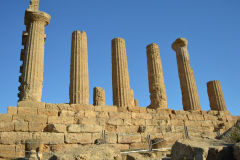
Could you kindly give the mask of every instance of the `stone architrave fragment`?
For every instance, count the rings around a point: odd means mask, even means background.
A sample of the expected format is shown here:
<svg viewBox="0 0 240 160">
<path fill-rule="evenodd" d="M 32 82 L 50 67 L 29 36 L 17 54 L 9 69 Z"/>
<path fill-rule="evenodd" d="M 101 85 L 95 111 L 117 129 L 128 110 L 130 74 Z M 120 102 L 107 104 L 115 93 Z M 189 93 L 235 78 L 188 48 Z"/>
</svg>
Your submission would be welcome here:
<svg viewBox="0 0 240 160">
<path fill-rule="evenodd" d="M 211 110 L 226 111 L 226 105 L 222 90 L 222 88 L 220 82 L 221 81 L 215 80 L 213 81 L 209 81 L 207 84 L 207 90 L 210 104 Z"/>
<path fill-rule="evenodd" d="M 182 93 L 182 99 L 183 107 L 185 111 L 192 110 L 201 110 L 201 108 L 198 94 L 197 87 L 193 71 L 190 65 L 189 53 L 188 52 L 187 47 L 188 41 L 184 38 L 178 38 L 172 45 L 173 50 L 176 52 L 178 68 L 178 72 L 180 80 L 181 89 Z"/>
<path fill-rule="evenodd" d="M 71 55 L 70 77 L 70 82 L 69 93 L 70 103 L 73 104 L 89 104 L 89 83 L 88 64 L 88 60 L 87 41 L 87 37 L 86 32 L 82 31 L 74 31 L 72 34 Z"/>
<path fill-rule="evenodd" d="M 133 104 L 134 100 L 132 95 L 131 92 L 129 80 L 129 76 L 128 67 L 126 49 L 125 44 L 125 40 L 121 38 L 116 38 L 112 40 L 112 79 L 113 99 L 113 105 L 115 105 L 119 107 L 126 107 L 133 106 Z"/>
<path fill-rule="evenodd" d="M 164 82 L 163 71 L 162 66 L 159 49 L 158 45 L 154 43 L 153 43 L 147 46 L 147 56 L 148 72 L 149 88 L 151 103 L 149 107 L 148 105 L 148 108 L 157 109 L 166 109 L 167 107 L 167 99 L 166 90 Z"/>
<path fill-rule="evenodd" d="M 98 106 L 104 106 L 105 104 L 105 92 L 103 88 L 99 87 L 95 87 L 94 89 L 93 96 L 93 105 Z"/>
</svg>

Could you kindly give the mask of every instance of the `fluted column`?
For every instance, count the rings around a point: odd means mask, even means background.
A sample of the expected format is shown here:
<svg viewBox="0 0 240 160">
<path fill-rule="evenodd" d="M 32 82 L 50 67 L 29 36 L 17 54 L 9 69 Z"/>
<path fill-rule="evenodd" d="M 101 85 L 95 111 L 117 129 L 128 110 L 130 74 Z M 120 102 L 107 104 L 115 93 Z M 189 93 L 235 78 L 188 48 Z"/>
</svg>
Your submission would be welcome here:
<svg viewBox="0 0 240 160">
<path fill-rule="evenodd" d="M 226 105 L 223 94 L 222 89 L 220 82 L 221 81 L 215 80 L 213 81 L 209 81 L 207 84 L 207 90 L 210 104 L 211 110 L 225 111 L 226 109 Z"/>
<path fill-rule="evenodd" d="M 148 74 L 149 88 L 151 103 L 148 107 L 149 108 L 158 109 L 156 108 L 165 109 L 167 108 L 167 100 L 166 89 L 165 87 L 163 73 L 161 61 L 159 49 L 158 45 L 154 43 L 153 43 L 147 46 L 147 56 Z"/>
<path fill-rule="evenodd" d="M 123 107 L 132 106 L 134 101 L 131 92 L 129 81 L 128 65 L 127 60 L 126 50 L 125 43 L 124 39 L 120 38 L 116 38 L 112 40 L 112 79 L 113 99 L 113 105 L 115 105 L 119 107 Z"/>
<path fill-rule="evenodd" d="M 93 105 L 97 106 L 101 106 L 99 105 L 104 106 L 105 104 L 105 92 L 103 88 L 99 87 L 95 87 L 93 91 Z"/>
<path fill-rule="evenodd" d="M 20 68 L 20 71 L 22 74 L 19 78 L 20 83 L 21 81 L 21 85 L 19 88 L 20 93 L 19 94 L 19 101 L 41 101 L 42 92 L 44 61 L 44 47 L 46 35 L 45 34 L 45 26 L 48 25 L 51 17 L 47 13 L 38 11 L 27 10 L 25 13 L 25 23 L 27 32 L 24 32 L 23 36 L 23 46 L 24 44 L 26 49 L 22 50 L 21 56 L 21 60 L 23 60 L 23 64 Z M 25 37 L 26 40 L 24 40 Z"/>
<path fill-rule="evenodd" d="M 182 101 L 184 110 L 201 110 L 201 108 L 198 93 L 195 79 L 193 71 L 190 65 L 189 53 L 188 52 L 187 47 L 188 41 L 184 38 L 178 38 L 172 45 L 173 50 L 176 52 L 177 59 L 178 69 L 182 94 Z"/>
<path fill-rule="evenodd" d="M 69 91 L 70 103 L 73 104 L 89 104 L 89 82 L 88 65 L 88 61 L 87 40 L 87 36 L 85 32 L 83 31 L 74 31 L 72 34 L 71 56 L 70 77 L 70 84 Z"/>
</svg>

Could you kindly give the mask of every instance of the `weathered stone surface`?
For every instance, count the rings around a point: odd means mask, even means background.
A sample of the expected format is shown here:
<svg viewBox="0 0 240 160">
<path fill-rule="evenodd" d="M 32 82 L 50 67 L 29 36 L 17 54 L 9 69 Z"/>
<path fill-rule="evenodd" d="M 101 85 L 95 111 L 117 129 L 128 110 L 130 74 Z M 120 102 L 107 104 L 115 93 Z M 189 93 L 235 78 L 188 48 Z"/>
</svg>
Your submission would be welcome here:
<svg viewBox="0 0 240 160">
<path fill-rule="evenodd" d="M 14 123 L 12 122 L 0 122 L 0 133 L 1 131 L 5 132 L 10 131 L 14 131 Z"/>
<path fill-rule="evenodd" d="M 211 110 L 224 111 L 226 110 L 226 105 L 223 94 L 222 89 L 220 82 L 221 81 L 215 80 L 213 81 L 209 81 L 207 84 L 207 88 L 208 94 Z"/>
<path fill-rule="evenodd" d="M 13 115 L 9 114 L 0 114 L 0 122 L 11 122 L 13 118 Z"/>
<path fill-rule="evenodd" d="M 18 107 L 22 107 L 37 108 L 45 108 L 45 103 L 41 102 L 33 101 L 19 101 L 18 103 Z"/>
<path fill-rule="evenodd" d="M 120 150 L 114 147 L 116 146 L 113 145 L 92 145 L 88 146 L 84 146 L 82 147 L 72 148 L 67 150 L 63 150 L 55 154 L 56 158 L 60 160 L 66 159 L 69 160 L 77 160 L 75 159 L 84 160 L 122 160 L 120 152 Z"/>
<path fill-rule="evenodd" d="M 91 133 L 100 132 L 102 131 L 102 127 L 98 125 L 94 125 L 88 124 L 90 125 L 80 124 L 72 124 L 67 127 L 67 131 L 70 133 L 89 133 L 87 132 Z"/>
<path fill-rule="evenodd" d="M 55 133 L 41 132 L 37 132 L 33 134 L 32 138 L 35 139 L 40 139 L 43 144 L 64 144 L 64 133 Z"/>
<path fill-rule="evenodd" d="M 28 132 L 0 132 L 0 144 L 15 144 L 23 142 L 28 139 L 31 139 L 32 138 L 32 134 Z"/>
<path fill-rule="evenodd" d="M 157 44 L 153 43 L 147 46 L 147 55 L 148 73 L 149 89 L 151 102 L 150 106 L 147 107 L 155 109 L 159 108 L 163 109 L 167 108 L 167 99 L 166 90 L 164 82 L 163 72 L 160 55 L 159 48 Z"/>
<path fill-rule="evenodd" d="M 49 24 L 51 17 L 47 13 L 36 10 L 26 10 L 25 15 L 25 23 L 27 31 L 26 43 L 24 47 L 24 51 L 25 51 L 23 60 L 22 75 L 19 75 L 22 77 L 21 82 L 21 84 L 19 88 L 19 101 L 34 101 L 41 102 L 43 77 L 44 51 L 44 47 L 46 36 L 44 32 L 45 32 L 45 26 Z M 31 9 L 31 4 L 30 7 Z"/>
<path fill-rule="evenodd" d="M 93 105 L 98 106 L 105 106 L 105 92 L 103 88 L 99 87 L 95 87 L 93 91 Z"/>
<path fill-rule="evenodd" d="M 17 158 L 15 154 L 16 154 L 15 149 L 15 145 L 4 145 L 0 144 L 0 156 L 1 158 L 0 159 L 3 158 Z M 3 160 L 5 160 L 5 159 L 1 159 Z"/>
<path fill-rule="evenodd" d="M 220 141 L 212 139 L 196 139 L 196 138 L 193 140 L 187 140 L 189 139 L 177 141 L 173 146 L 172 148 L 171 155 L 172 160 L 181 160 L 185 158 L 186 159 L 193 159 L 200 160 L 207 159 L 216 160 L 231 159 L 235 159 L 233 158 L 232 149 L 229 147 L 227 146 L 230 146 L 222 141 Z"/>
<path fill-rule="evenodd" d="M 34 122 L 43 123 L 41 124 L 47 123 L 47 119 L 48 117 L 44 115 L 13 115 L 13 120 L 21 121 L 30 122 Z"/>
<path fill-rule="evenodd" d="M 58 116 L 58 110 L 56 109 L 52 109 L 38 108 L 38 114 L 41 115 L 54 116 Z"/>
<path fill-rule="evenodd" d="M 42 132 L 46 126 L 46 122 L 45 124 L 36 122 L 30 122 L 29 125 L 29 131 L 32 132 Z"/>
<path fill-rule="evenodd" d="M 37 115 L 37 108 L 30 107 L 32 108 L 28 107 L 18 107 L 17 112 L 18 115 Z"/>
<path fill-rule="evenodd" d="M 87 41 L 87 37 L 86 32 L 82 31 L 74 31 L 72 34 L 71 58 L 70 77 L 70 84 L 69 91 L 70 103 L 73 104 L 89 104 L 89 86 L 88 65 L 88 60 Z"/>
<path fill-rule="evenodd" d="M 49 125 L 50 124 L 71 124 L 75 123 L 74 117 L 64 116 L 59 116 L 61 117 L 55 116 L 49 116 L 47 121 Z"/>
<path fill-rule="evenodd" d="M 29 122 L 19 121 L 15 120 L 14 123 L 14 130 L 16 131 L 20 131 L 25 132 L 29 130 L 28 123 Z"/>
<path fill-rule="evenodd" d="M 75 143 L 84 144 L 90 144 L 92 142 L 91 133 L 69 133 L 65 134 L 65 143 L 72 144 L 77 144 Z"/>
<path fill-rule="evenodd" d="M 127 144 L 141 142 L 141 135 L 139 134 L 118 134 L 118 143 L 122 143 L 122 144 L 126 143 Z"/>
<path fill-rule="evenodd" d="M 45 132 L 52 132 L 61 133 L 65 133 L 66 131 L 66 125 L 64 124 L 48 124 L 44 129 Z"/>
<path fill-rule="evenodd" d="M 178 66 L 178 70 L 180 81 L 181 88 L 182 94 L 182 101 L 184 110 L 201 110 L 201 108 L 198 93 L 195 79 L 193 71 L 190 65 L 190 61 L 188 52 L 187 47 L 188 41 L 184 38 L 178 38 L 172 45 L 173 50 L 176 52 Z"/>
<path fill-rule="evenodd" d="M 113 99 L 113 105 L 115 105 L 119 107 L 123 107 L 132 106 L 134 101 L 134 99 L 132 99 L 130 86 L 129 79 L 128 67 L 126 49 L 125 44 L 125 40 L 121 38 L 116 38 L 112 40 L 112 79 Z"/>
<path fill-rule="evenodd" d="M 8 114 L 15 115 L 17 114 L 17 107 L 8 107 Z"/>
</svg>

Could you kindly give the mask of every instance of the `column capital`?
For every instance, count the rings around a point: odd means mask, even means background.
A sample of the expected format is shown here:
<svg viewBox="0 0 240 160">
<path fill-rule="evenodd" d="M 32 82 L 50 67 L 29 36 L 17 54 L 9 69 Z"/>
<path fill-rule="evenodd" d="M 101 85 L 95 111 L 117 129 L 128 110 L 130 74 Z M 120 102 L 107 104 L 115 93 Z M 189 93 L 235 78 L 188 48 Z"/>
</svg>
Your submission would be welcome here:
<svg viewBox="0 0 240 160">
<path fill-rule="evenodd" d="M 36 11 L 26 10 L 25 13 L 25 23 L 26 25 L 33 21 L 41 21 L 45 22 L 45 25 L 48 25 L 50 22 L 51 16 L 48 14 L 44 12 L 38 11 Z"/>
<path fill-rule="evenodd" d="M 188 43 L 187 39 L 183 38 L 179 38 L 175 40 L 172 44 L 172 49 L 176 51 L 179 49 L 177 48 L 187 47 Z"/>
</svg>

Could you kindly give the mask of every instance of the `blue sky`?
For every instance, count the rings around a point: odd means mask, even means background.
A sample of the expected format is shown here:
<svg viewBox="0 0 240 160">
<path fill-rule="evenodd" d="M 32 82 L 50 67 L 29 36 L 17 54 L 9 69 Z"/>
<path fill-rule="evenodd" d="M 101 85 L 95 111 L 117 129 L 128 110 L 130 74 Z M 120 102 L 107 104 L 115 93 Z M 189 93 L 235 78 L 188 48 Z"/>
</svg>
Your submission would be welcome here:
<svg viewBox="0 0 240 160">
<path fill-rule="evenodd" d="M 106 105 L 112 105 L 111 57 L 111 40 L 116 37 L 121 37 L 125 39 L 126 43 L 131 88 L 134 90 L 135 98 L 139 100 L 140 106 L 146 106 L 150 103 L 148 87 L 146 48 L 148 44 L 155 42 L 159 45 L 168 100 L 168 108 L 182 110 L 181 93 L 177 69 L 177 65 L 175 52 L 171 49 L 171 45 L 174 40 L 179 37 L 185 37 L 189 42 L 188 48 L 192 67 L 194 71 L 198 89 L 201 105 L 203 110 L 210 110 L 206 84 L 209 80 L 220 80 L 228 109 L 233 115 L 240 115 L 239 103 L 240 95 L 240 65 L 239 61 L 240 31 L 240 0 L 203 0 L 199 1 L 187 0 L 170 0 L 166 1 L 162 0 L 80 0 L 40 0 L 40 10 L 47 12 L 52 16 L 52 20 L 46 30 L 47 37 L 45 48 L 44 80 L 42 101 L 50 103 L 69 103 L 69 88 L 71 41 L 71 35 L 74 30 L 82 30 L 86 31 L 88 38 L 89 71 L 90 89 L 90 102 L 92 105 L 92 95 L 93 87 L 98 86 L 104 88 L 106 93 Z M 0 62 L 0 113 L 5 113 L 8 106 L 16 106 L 17 102 L 19 67 L 21 64 L 20 60 L 21 40 L 22 32 L 25 28 L 24 23 L 24 12 L 30 2 L 26 0 L 1 1 L 0 10 L 0 17 L 1 21 L 0 32 L 1 55 Z"/>
</svg>

